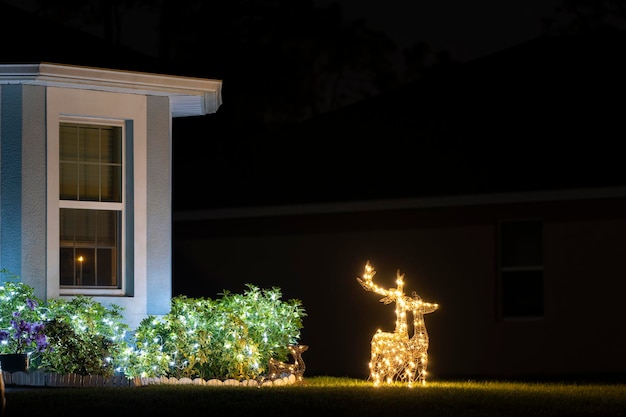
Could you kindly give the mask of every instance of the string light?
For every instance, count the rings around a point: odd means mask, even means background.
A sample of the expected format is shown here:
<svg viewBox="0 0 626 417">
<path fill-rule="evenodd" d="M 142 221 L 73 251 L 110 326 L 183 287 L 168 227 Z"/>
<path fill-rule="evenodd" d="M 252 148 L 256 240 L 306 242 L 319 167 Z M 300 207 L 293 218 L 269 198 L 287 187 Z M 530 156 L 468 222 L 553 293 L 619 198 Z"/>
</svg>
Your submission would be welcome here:
<svg viewBox="0 0 626 417">
<path fill-rule="evenodd" d="M 269 369 L 269 379 L 275 379 L 287 375 L 293 374 L 298 382 L 302 382 L 306 366 L 302 358 L 302 353 L 308 350 L 308 345 L 290 345 L 288 348 L 292 357 L 293 357 L 294 363 L 287 363 L 275 360 L 274 358 L 270 358 Z"/>
<path fill-rule="evenodd" d="M 385 304 L 396 303 L 396 327 L 393 333 L 377 330 L 371 341 L 370 377 L 376 387 L 385 384 L 391 384 L 396 381 L 406 382 L 410 388 L 416 381 L 425 386 L 428 360 L 427 353 L 429 341 L 424 320 L 424 314 L 431 313 L 439 308 L 438 304 L 424 302 L 414 291 L 411 296 L 404 295 L 404 276 L 398 269 L 396 281 L 396 288 L 383 289 L 373 282 L 373 278 L 376 272 L 368 260 L 362 278 L 357 276 L 357 280 L 366 291 L 370 291 L 384 296 L 380 301 Z M 413 335 L 409 337 L 406 315 L 406 311 L 411 311 L 413 316 Z"/>
</svg>

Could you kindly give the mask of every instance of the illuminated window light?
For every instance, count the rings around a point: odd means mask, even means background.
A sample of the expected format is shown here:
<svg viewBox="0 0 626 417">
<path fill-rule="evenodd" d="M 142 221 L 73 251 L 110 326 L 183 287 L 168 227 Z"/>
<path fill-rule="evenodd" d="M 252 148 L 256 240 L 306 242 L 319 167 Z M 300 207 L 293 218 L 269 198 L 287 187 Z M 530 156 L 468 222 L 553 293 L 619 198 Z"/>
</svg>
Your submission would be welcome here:
<svg viewBox="0 0 626 417">
<path fill-rule="evenodd" d="M 424 320 L 424 314 L 431 313 L 439 308 L 438 304 L 424 302 L 414 291 L 411 296 L 404 295 L 404 276 L 398 269 L 396 281 L 397 288 L 384 289 L 378 286 L 372 281 L 376 272 L 368 261 L 362 278 L 357 276 L 357 280 L 366 291 L 370 291 L 384 296 L 380 301 L 385 304 L 396 303 L 396 327 L 393 333 L 378 330 L 371 339 L 370 377 L 377 388 L 381 383 L 390 384 L 397 382 L 406 382 L 410 388 L 416 381 L 424 386 L 426 381 L 429 339 Z M 407 310 L 413 313 L 413 335 L 409 337 L 406 315 Z"/>
</svg>

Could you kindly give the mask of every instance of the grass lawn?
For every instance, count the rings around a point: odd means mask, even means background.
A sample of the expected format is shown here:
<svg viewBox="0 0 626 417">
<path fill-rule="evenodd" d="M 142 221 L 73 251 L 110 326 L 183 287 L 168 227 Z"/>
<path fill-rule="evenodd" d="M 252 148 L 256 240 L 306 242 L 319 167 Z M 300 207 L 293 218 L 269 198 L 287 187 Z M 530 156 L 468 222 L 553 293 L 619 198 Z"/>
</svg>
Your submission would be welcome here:
<svg viewBox="0 0 626 417">
<path fill-rule="evenodd" d="M 9 388 L 6 394 L 7 404 L 4 416 L 40 416 L 45 417 L 83 415 L 163 416 L 284 416 L 313 415 L 322 417 L 337 416 L 394 416 L 407 415 L 419 417 L 500 416 L 580 416 L 626 417 L 626 384 L 463 381 L 429 381 L 427 385 L 410 388 L 400 384 L 375 389 L 370 381 L 356 379 L 328 377 L 306 377 L 303 384 L 262 388 L 221 386 L 161 385 L 127 388 Z"/>
</svg>

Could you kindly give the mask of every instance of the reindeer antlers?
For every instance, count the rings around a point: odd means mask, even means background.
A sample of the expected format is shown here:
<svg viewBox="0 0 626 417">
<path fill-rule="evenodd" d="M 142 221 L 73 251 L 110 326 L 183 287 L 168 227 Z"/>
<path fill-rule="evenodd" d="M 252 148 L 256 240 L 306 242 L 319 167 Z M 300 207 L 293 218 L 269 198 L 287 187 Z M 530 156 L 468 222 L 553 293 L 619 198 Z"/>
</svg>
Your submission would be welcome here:
<svg viewBox="0 0 626 417">
<path fill-rule="evenodd" d="M 356 278 L 363 288 L 368 291 L 372 291 L 375 286 L 372 281 L 373 277 L 376 273 L 376 272 L 371 265 L 369 259 L 365 266 L 364 275 L 363 273 L 363 278 L 358 277 Z"/>
<path fill-rule="evenodd" d="M 394 289 L 385 289 L 380 287 L 373 282 L 373 278 L 376 273 L 369 260 L 368 260 L 365 267 L 363 278 L 357 277 L 357 280 L 365 290 L 374 292 L 378 294 L 382 295 L 386 297 L 393 295 L 397 295 L 402 294 L 403 290 L 403 280 L 404 274 L 402 274 L 398 271 L 396 283 L 397 283 L 398 287 Z"/>
<path fill-rule="evenodd" d="M 396 288 L 385 289 L 377 285 L 373 282 L 373 278 L 376 273 L 369 260 L 368 260 L 365 266 L 363 277 L 356 277 L 357 280 L 365 290 L 373 292 L 384 296 L 380 301 L 385 304 L 389 304 L 398 300 L 405 300 L 402 302 L 411 308 L 411 309 L 417 306 L 422 309 L 424 313 L 431 313 L 439 308 L 438 304 L 434 304 L 425 302 L 414 291 L 411 298 L 404 295 L 404 276 L 398 269 L 396 282 L 397 286 Z"/>
</svg>

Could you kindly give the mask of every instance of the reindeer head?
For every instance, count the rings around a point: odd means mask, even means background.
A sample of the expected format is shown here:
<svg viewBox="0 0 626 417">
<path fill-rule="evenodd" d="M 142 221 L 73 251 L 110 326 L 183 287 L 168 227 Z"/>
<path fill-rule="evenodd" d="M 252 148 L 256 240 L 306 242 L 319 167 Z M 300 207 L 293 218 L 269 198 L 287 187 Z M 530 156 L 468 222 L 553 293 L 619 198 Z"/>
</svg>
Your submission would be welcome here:
<svg viewBox="0 0 626 417">
<path fill-rule="evenodd" d="M 376 273 L 369 260 L 366 262 L 364 273 L 362 278 L 358 277 L 356 279 L 366 291 L 370 291 L 384 296 L 380 301 L 386 304 L 393 302 L 405 305 L 408 310 L 413 310 L 420 311 L 424 314 L 432 312 L 438 309 L 438 304 L 424 302 L 414 291 L 411 297 L 404 295 L 404 276 L 398 269 L 396 280 L 396 288 L 385 289 L 377 285 L 373 282 L 373 278 Z"/>
</svg>

